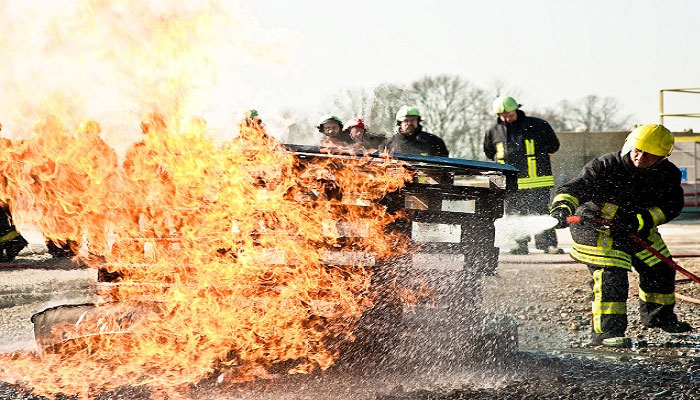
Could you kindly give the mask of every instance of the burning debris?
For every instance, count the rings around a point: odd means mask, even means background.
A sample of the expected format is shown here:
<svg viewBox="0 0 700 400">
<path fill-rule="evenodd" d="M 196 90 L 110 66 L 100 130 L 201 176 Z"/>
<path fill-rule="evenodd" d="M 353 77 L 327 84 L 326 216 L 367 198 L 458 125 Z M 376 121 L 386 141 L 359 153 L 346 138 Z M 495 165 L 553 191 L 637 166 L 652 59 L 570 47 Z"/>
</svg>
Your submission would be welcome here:
<svg viewBox="0 0 700 400">
<path fill-rule="evenodd" d="M 33 316 L 40 353 L 21 353 L 0 357 L 0 379 L 32 388 L 36 393 L 50 395 L 66 393 L 88 397 L 126 385 L 147 387 L 156 397 L 185 395 L 191 385 L 216 375 L 223 384 L 270 377 L 279 372 L 306 373 L 334 365 L 344 347 L 359 335 L 364 340 L 381 335 L 383 328 L 394 329 L 394 338 L 375 351 L 403 360 L 425 357 L 458 361 L 484 347 L 467 337 L 488 341 L 491 354 L 512 351 L 517 341 L 483 322 L 495 319 L 479 310 L 482 275 L 494 272 L 498 250 L 494 246 L 494 220 L 501 217 L 506 188 L 513 186 L 514 170 L 471 161 L 402 155 L 402 161 L 377 154 L 363 155 L 352 150 L 333 154 L 299 146 L 284 146 L 255 124 L 236 139 L 219 147 L 211 143 L 204 130 L 175 131 L 164 121 L 148 129 L 144 141 L 135 144 L 122 170 L 109 161 L 109 148 L 85 144 L 85 135 L 68 140 L 55 139 L 67 134 L 58 123 L 44 124 L 37 139 L 8 144 L 1 161 L 10 165 L 2 195 L 12 206 L 14 214 L 35 220 L 47 238 L 71 245 L 78 259 L 112 280 L 98 284 L 99 304 L 56 307 Z M 81 155 L 70 158 L 55 157 L 54 151 L 71 154 L 75 144 Z M 50 166 L 54 179 L 38 175 Z"/>
<path fill-rule="evenodd" d="M 2 98 L 11 137 L 22 139 L 2 140 L 0 201 L 8 203 L 17 222 L 35 225 L 49 242 L 74 253 L 77 260 L 99 271 L 112 282 L 100 282 L 96 288 L 101 300 L 97 304 L 49 309 L 34 316 L 39 351 L 0 356 L 0 379 L 54 397 L 61 393 L 85 398 L 126 385 L 146 387 L 156 397 L 182 398 L 192 384 L 215 376 L 223 385 L 271 376 L 278 372 L 303 373 L 329 368 L 340 358 L 342 346 L 361 334 L 358 324 L 374 312 L 390 327 L 401 319 L 404 306 L 424 301 L 433 308 L 414 308 L 422 330 L 413 343 L 443 342 L 463 353 L 462 326 L 473 330 L 483 315 L 472 305 L 469 325 L 457 311 L 479 301 L 481 276 L 494 271 L 498 249 L 493 247 L 493 221 L 501 216 L 506 187 L 514 184 L 513 170 L 482 163 L 408 156 L 404 162 L 378 154 L 285 146 L 254 123 L 241 126 L 241 135 L 219 146 L 214 139 L 219 131 L 195 116 L 207 108 L 203 97 L 230 112 L 231 106 L 217 97 L 220 54 L 245 54 L 279 63 L 280 46 L 233 40 L 246 35 L 245 24 L 235 23 L 216 0 L 174 9 L 127 0 L 118 3 L 94 2 L 44 18 L 46 32 L 28 25 L 17 27 L 23 34 L 3 38 L 4 53 L 39 68 L 50 64 L 51 74 L 33 70 L 22 79 L 38 85 L 7 84 L 13 94 Z M 141 140 L 125 149 L 129 136 L 124 120 L 136 110 L 160 110 L 143 119 Z M 432 338 L 430 327 L 458 328 L 447 330 L 449 338 Z M 43 49 L 39 57 L 53 61 L 32 63 L 30 49 Z M 26 46 L 26 36 L 44 38 L 40 46 Z M 44 85 L 37 96 L 26 96 L 27 88 Z M 70 87 L 54 88 L 54 82 L 70 82 Z M 81 122 L 85 115 L 98 115 L 97 120 Z M 115 141 L 116 154 L 102 139 Z M 76 72 L 76 65 L 85 66 L 85 76 Z M 104 136 L 97 121 L 106 121 Z M 27 10 L 11 8 L 17 17 Z M 126 154 L 121 168 L 117 154 Z"/>
<path fill-rule="evenodd" d="M 402 249 L 400 237 L 384 229 L 398 218 L 375 201 L 411 180 L 411 172 L 387 159 L 373 163 L 361 158 L 315 160 L 304 163 L 263 132 L 250 132 L 218 149 L 202 132 L 170 132 L 166 129 L 149 131 L 142 143 L 136 144 L 126 169 L 117 169 L 107 147 L 95 145 L 95 138 L 80 132 L 69 140 L 60 124 L 51 118 L 39 127 L 37 139 L 7 145 L 1 159 L 7 173 L 1 196 L 12 205 L 14 215 L 32 216 L 47 238 L 72 244 L 82 262 L 118 276 L 114 285 L 101 288 L 104 302 L 81 314 L 73 324 L 54 325 L 42 355 L 16 354 L 3 359 L 2 380 L 26 384 L 41 394 L 80 393 L 85 396 L 127 384 L 148 386 L 155 392 L 180 391 L 216 371 L 226 371 L 229 382 L 267 376 L 269 367 L 284 362 L 289 373 L 328 368 L 339 355 L 328 343 L 351 340 L 355 323 L 374 300 L 369 289 L 371 273 L 362 261 L 342 266 L 327 262 L 330 255 L 344 249 L 373 255 L 375 261 L 392 256 Z M 361 235 L 346 227 L 361 226 Z"/>
</svg>

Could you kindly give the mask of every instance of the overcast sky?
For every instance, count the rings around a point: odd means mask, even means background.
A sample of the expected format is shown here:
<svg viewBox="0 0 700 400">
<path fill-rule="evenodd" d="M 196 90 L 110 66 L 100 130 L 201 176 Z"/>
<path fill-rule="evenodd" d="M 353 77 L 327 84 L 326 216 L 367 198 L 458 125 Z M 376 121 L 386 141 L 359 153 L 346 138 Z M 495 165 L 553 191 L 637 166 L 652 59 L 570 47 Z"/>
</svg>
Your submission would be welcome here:
<svg viewBox="0 0 700 400">
<path fill-rule="evenodd" d="M 256 0 L 243 3 L 264 29 L 282 32 L 295 46 L 289 68 L 273 71 L 249 71 L 249 81 L 270 92 L 254 100 L 272 105 L 283 104 L 310 110 L 323 108 L 337 90 L 352 87 L 370 87 L 384 82 L 407 83 L 429 74 L 458 74 L 474 83 L 487 87 L 499 79 L 518 90 L 523 108 L 553 106 L 562 99 L 576 100 L 590 93 L 619 99 L 625 114 L 631 114 L 633 123 L 658 122 L 659 88 L 700 87 L 700 2 L 631 0 L 547 1 L 498 0 L 480 1 L 380 1 L 376 0 L 328 1 L 299 0 L 295 1 Z M 673 95 L 667 98 L 667 112 L 700 112 L 699 95 Z M 666 124 L 676 129 L 694 127 L 698 132 L 698 119 L 667 119 Z M 266 104 L 258 104 L 264 113 Z"/>
<path fill-rule="evenodd" d="M 140 139 L 139 122 L 145 112 L 157 110 L 177 118 L 204 116 L 212 136 L 223 141 L 238 133 L 235 127 L 245 109 L 258 109 L 272 134 L 284 138 L 288 121 L 280 119 L 282 111 L 291 110 L 315 120 L 332 109 L 333 96 L 345 89 L 370 88 L 383 83 L 407 84 L 428 75 L 456 74 L 488 90 L 499 79 L 512 89 L 525 111 L 555 106 L 562 100 L 576 101 L 590 94 L 617 99 L 633 124 L 658 122 L 660 88 L 700 87 L 700 2 L 688 0 L 649 1 L 645 0 L 533 1 L 513 0 L 463 1 L 293 0 L 118 0 L 36 0 L 28 1 L 0 0 L 0 119 L 5 137 L 27 137 L 36 121 L 48 113 L 60 115 L 70 129 L 89 117 L 100 121 L 106 141 L 120 152 L 132 141 Z M 667 112 L 700 112 L 700 95 L 674 95 L 667 98 Z M 667 119 L 667 125 L 676 131 L 691 127 L 700 132 L 700 119 Z"/>
</svg>

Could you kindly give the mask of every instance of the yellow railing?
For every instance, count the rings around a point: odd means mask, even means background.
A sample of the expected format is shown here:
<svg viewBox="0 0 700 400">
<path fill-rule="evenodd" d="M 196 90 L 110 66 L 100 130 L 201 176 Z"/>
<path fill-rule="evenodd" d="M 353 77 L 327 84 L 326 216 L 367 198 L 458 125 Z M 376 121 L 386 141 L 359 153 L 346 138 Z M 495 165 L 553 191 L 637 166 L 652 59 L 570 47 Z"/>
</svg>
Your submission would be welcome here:
<svg viewBox="0 0 700 400">
<path fill-rule="evenodd" d="M 696 118 L 700 118 L 700 112 L 688 113 L 666 113 L 664 110 L 664 93 L 668 92 L 685 93 L 696 94 L 700 94 L 700 88 L 680 88 L 676 89 L 661 89 L 659 93 L 660 119 L 660 124 L 664 124 L 664 117 L 681 117 Z"/>
<path fill-rule="evenodd" d="M 694 180 L 689 180 L 685 189 L 685 201 L 686 205 L 683 212 L 700 212 L 700 177 L 698 173 L 700 169 L 699 153 L 700 145 L 700 136 L 691 134 L 684 136 L 676 136 L 676 143 L 681 142 L 693 142 L 693 146 L 692 151 L 687 152 L 692 155 L 694 161 L 692 166 L 688 165 L 693 169 Z M 700 112 L 684 113 L 666 113 L 664 109 L 664 93 L 669 92 L 695 94 L 700 94 L 700 88 L 679 88 L 677 89 L 661 89 L 659 92 L 659 118 L 660 124 L 664 124 L 664 117 L 700 118 Z"/>
</svg>

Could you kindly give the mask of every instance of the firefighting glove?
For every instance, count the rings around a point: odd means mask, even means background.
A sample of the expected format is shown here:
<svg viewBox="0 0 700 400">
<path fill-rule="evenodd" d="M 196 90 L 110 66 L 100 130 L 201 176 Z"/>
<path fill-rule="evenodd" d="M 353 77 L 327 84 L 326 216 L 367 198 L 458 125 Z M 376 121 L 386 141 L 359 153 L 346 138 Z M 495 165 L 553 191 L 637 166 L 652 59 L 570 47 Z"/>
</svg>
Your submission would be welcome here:
<svg viewBox="0 0 700 400">
<path fill-rule="evenodd" d="M 611 233 L 616 236 L 626 236 L 630 234 L 630 233 L 635 234 L 640 230 L 643 222 L 641 222 L 639 214 L 633 213 L 627 213 L 618 211 L 612 221 L 612 225 L 610 229 Z"/>
<path fill-rule="evenodd" d="M 567 218 L 571 215 L 567 207 L 559 207 L 550 211 L 550 216 L 554 217 L 558 222 L 554 229 L 562 229 L 568 227 L 569 225 Z"/>
</svg>

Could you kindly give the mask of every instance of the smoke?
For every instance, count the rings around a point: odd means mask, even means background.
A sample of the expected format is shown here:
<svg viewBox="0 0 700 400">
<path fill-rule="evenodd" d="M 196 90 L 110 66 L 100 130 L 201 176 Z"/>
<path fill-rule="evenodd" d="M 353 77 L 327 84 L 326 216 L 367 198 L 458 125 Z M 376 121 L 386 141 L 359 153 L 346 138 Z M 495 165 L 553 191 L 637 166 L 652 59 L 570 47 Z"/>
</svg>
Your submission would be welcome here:
<svg viewBox="0 0 700 400">
<path fill-rule="evenodd" d="M 526 237 L 533 236 L 543 231 L 554 227 L 557 223 L 556 219 L 547 215 L 535 215 L 527 216 L 507 215 L 494 222 L 496 233 L 495 245 L 498 247 L 512 247 L 515 240 Z"/>
<path fill-rule="evenodd" d="M 131 141 L 139 138 L 139 123 L 145 112 L 158 111 L 174 121 L 200 116 L 208 122 L 208 131 L 223 140 L 236 134 L 235 125 L 245 109 L 262 107 L 254 102 L 263 100 L 255 86 L 247 80 L 247 71 L 287 74 L 293 67 L 292 58 L 296 36 L 287 32 L 264 30 L 255 18 L 238 3 L 213 0 L 199 1 L 78 0 L 62 1 L 41 0 L 29 2 L 4 1 L 0 3 L 0 63 L 4 71 L 0 76 L 0 120 L 3 125 L 3 136 L 17 139 L 30 137 L 32 126 L 47 113 L 57 115 L 69 131 L 88 118 L 101 122 L 104 140 L 121 154 Z M 264 119 L 271 128 L 276 124 L 273 117 Z"/>
</svg>

